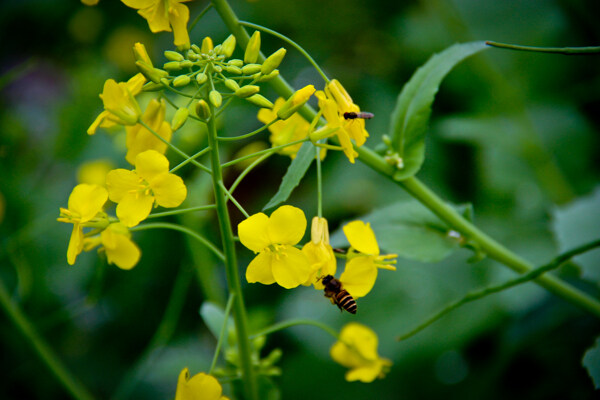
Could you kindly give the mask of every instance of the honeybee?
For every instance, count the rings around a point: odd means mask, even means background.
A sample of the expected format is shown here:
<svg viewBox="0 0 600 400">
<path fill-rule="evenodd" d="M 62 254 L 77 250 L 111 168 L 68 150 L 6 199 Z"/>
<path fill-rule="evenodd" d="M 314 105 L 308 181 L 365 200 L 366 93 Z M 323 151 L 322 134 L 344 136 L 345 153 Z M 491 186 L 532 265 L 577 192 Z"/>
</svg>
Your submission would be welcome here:
<svg viewBox="0 0 600 400">
<path fill-rule="evenodd" d="M 374 117 L 374 114 L 369 112 L 345 112 L 343 115 L 344 118 L 348 120 L 360 118 L 361 119 L 370 119 Z"/>
<path fill-rule="evenodd" d="M 341 311 L 344 310 L 352 314 L 356 314 L 357 308 L 356 302 L 353 298 L 343 287 L 341 282 L 337 279 L 331 275 L 327 275 L 323 277 L 322 276 L 321 280 L 324 286 L 325 297 L 330 298 L 332 304 L 336 304 Z"/>
</svg>

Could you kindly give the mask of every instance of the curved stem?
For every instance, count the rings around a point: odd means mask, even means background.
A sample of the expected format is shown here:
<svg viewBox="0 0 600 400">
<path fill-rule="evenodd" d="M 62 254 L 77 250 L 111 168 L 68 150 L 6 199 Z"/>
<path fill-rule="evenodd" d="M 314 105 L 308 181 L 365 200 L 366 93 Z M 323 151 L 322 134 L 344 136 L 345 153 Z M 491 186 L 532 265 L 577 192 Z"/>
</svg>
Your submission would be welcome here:
<svg viewBox="0 0 600 400">
<path fill-rule="evenodd" d="M 231 137 L 218 137 L 217 139 L 220 141 L 232 141 L 244 139 L 248 138 L 262 132 L 263 131 L 273 124 L 278 121 L 278 117 L 272 121 L 258 129 L 249 133 L 242 135 Z"/>
<path fill-rule="evenodd" d="M 279 38 L 289 44 L 302 54 L 317 71 L 322 77 L 327 84 L 331 81 L 329 79 L 324 72 L 316 62 L 301 46 L 291 39 L 284 35 L 263 26 L 244 21 L 239 21 L 240 25 L 259 30 L 270 34 L 274 36 Z"/>
<path fill-rule="evenodd" d="M 43 362 L 59 381 L 62 385 L 75 399 L 82 400 L 93 400 L 94 398 L 80 382 L 70 373 L 50 347 L 38 333 L 17 304 L 11 300 L 4 283 L 0 280 L 0 304 L 14 324 L 32 347 Z"/>
<path fill-rule="evenodd" d="M 287 144 L 271 147 L 271 148 L 256 152 L 252 154 L 248 155 L 232 160 L 221 165 L 222 169 L 233 165 L 239 162 L 252 158 L 265 154 L 277 152 L 279 150 L 291 146 L 311 140 L 309 138 L 305 138 L 301 139 L 287 143 Z"/>
<path fill-rule="evenodd" d="M 225 256 L 215 245 L 197 233 L 188 228 L 172 223 L 163 222 L 159 223 L 150 223 L 139 225 L 130 229 L 130 231 L 139 231 L 149 229 L 170 229 L 179 231 L 185 233 L 194 238 L 203 244 L 215 254 L 219 259 L 224 260 Z"/>
<path fill-rule="evenodd" d="M 467 303 L 480 299 L 487 296 L 510 288 L 520 284 L 528 282 L 551 270 L 556 269 L 576 255 L 580 254 L 600 246 L 600 239 L 589 243 L 562 254 L 557 257 L 549 263 L 544 265 L 514 279 L 509 280 L 499 285 L 486 287 L 486 288 L 474 291 L 469 293 L 462 298 L 450 304 L 410 331 L 398 337 L 397 340 L 400 341 L 407 339 L 413 336 L 441 318 L 445 315 Z"/>
<path fill-rule="evenodd" d="M 161 217 L 181 214 L 189 212 L 200 211 L 210 210 L 216 208 L 216 205 L 212 204 L 210 205 L 200 206 L 196 207 L 192 207 L 184 209 L 180 209 L 171 211 L 156 213 L 151 214 L 146 218 L 156 218 Z"/>
<path fill-rule="evenodd" d="M 191 32 L 200 20 L 212 7 L 212 3 L 207 4 L 205 7 L 198 15 L 189 26 L 188 31 L 189 32 Z"/>
<path fill-rule="evenodd" d="M 259 164 L 265 160 L 269 157 L 275 153 L 268 153 L 261 156 L 249 165 L 236 179 L 228 191 L 232 195 L 234 191 L 241 182 L 246 175 Z"/>
<path fill-rule="evenodd" d="M 492 41 L 486 41 L 486 44 L 493 47 L 522 51 L 532 52 L 549 53 L 567 55 L 575 55 L 596 54 L 600 54 L 600 46 L 580 47 L 541 47 L 525 46 L 501 43 Z"/>
<path fill-rule="evenodd" d="M 225 334 L 227 330 L 227 326 L 229 321 L 229 317 L 235 296 L 235 293 L 230 293 L 228 301 L 225 309 L 224 316 L 224 320 L 223 324 L 217 343 L 214 354 L 208 374 L 212 374 L 217 362 L 220 351 L 224 340 Z"/>
<path fill-rule="evenodd" d="M 328 326 L 321 323 L 317 321 L 304 319 L 296 319 L 282 322 L 275 324 L 270 327 L 250 336 L 250 339 L 253 339 L 257 337 L 267 335 L 293 326 L 302 325 L 310 325 L 315 326 L 323 330 L 332 336 L 336 339 L 340 338 L 339 337 L 338 333 L 334 330 Z"/>
<path fill-rule="evenodd" d="M 245 217 L 247 218 L 251 217 L 249 215 L 237 200 L 235 199 L 222 182 L 220 182 L 220 185 L 224 192 L 227 198 L 232 201 L 232 202 Z"/>
</svg>

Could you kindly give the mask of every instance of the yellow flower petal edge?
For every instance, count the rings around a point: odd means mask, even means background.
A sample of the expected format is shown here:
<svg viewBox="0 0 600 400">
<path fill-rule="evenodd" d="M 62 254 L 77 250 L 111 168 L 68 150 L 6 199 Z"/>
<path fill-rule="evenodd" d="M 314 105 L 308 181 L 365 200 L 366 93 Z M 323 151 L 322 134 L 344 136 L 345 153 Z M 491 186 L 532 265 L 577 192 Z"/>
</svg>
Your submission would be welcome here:
<svg viewBox="0 0 600 400">
<path fill-rule="evenodd" d="M 227 398 L 222 396 L 222 388 L 217 379 L 212 376 L 202 372 L 197 374 L 190 378 L 189 369 L 186 367 L 180 372 L 176 391 L 175 400 L 222 400 Z"/>
<path fill-rule="evenodd" d="M 351 246 L 360 252 L 369 255 L 379 255 L 380 250 L 376 240 L 375 235 L 369 223 L 365 223 L 362 221 L 358 220 L 346 224 L 343 228 L 344 233 Z"/>
</svg>

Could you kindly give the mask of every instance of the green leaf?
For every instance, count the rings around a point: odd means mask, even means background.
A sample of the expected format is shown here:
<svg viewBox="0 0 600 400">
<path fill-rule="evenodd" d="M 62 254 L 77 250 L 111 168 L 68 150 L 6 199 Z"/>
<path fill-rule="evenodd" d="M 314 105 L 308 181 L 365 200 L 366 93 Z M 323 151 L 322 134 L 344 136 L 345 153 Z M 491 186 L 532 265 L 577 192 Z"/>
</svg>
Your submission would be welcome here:
<svg viewBox="0 0 600 400">
<path fill-rule="evenodd" d="M 562 207 L 557 207 L 553 212 L 553 222 L 552 227 L 561 252 L 567 251 L 575 247 L 600 238 L 600 187 L 597 187 L 595 191 L 589 196 L 580 198 Z M 582 276 L 585 278 L 600 284 L 600 249 L 596 249 L 579 255 L 573 259 L 582 269 Z"/>
<path fill-rule="evenodd" d="M 289 197 L 292 191 L 297 187 L 309 168 L 315 156 L 315 152 L 313 144 L 310 142 L 305 142 L 300 149 L 291 163 L 283 178 L 280 186 L 277 192 L 263 208 L 264 211 L 286 201 Z"/>
<path fill-rule="evenodd" d="M 442 80 L 450 72 L 453 67 L 466 58 L 486 48 L 485 42 L 480 41 L 454 45 L 440 53 L 433 56 L 421 67 L 417 71 L 406 84 L 399 95 L 391 120 L 392 151 L 396 152 L 403 162 L 404 167 L 398 171 L 394 177 L 397 181 L 416 175 L 424 161 L 425 143 L 425 137 L 431 112 L 431 107 Z"/>
<path fill-rule="evenodd" d="M 212 302 L 208 301 L 203 303 L 201 307 L 199 312 L 203 320 L 215 338 L 218 340 L 223 326 L 225 314 L 224 310 L 218 305 Z M 234 330 L 234 326 L 233 321 L 230 316 L 228 323 L 228 331 L 232 332 Z"/>
<path fill-rule="evenodd" d="M 592 348 L 588 349 L 584 355 L 582 362 L 583 366 L 587 369 L 588 373 L 593 380 L 595 389 L 600 389 L 600 338 L 598 338 Z"/>
<path fill-rule="evenodd" d="M 427 208 L 417 201 L 410 199 L 393 204 L 375 211 L 359 219 L 371 224 L 382 252 L 393 253 L 405 258 L 423 262 L 436 262 L 440 261 L 449 255 L 456 249 L 460 247 L 461 239 L 457 232 L 452 231 L 449 227 Z M 335 233 L 331 239 L 332 245 L 336 247 L 343 246 L 343 233 Z M 467 209 L 464 205 L 456 208 L 461 212 Z"/>
</svg>

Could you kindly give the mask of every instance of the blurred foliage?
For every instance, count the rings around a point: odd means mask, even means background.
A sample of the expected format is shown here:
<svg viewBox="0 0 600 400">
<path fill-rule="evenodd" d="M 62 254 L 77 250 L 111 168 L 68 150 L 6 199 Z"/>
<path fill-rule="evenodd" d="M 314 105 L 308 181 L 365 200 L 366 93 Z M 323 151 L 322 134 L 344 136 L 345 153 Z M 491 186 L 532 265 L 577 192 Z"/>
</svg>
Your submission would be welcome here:
<svg viewBox="0 0 600 400">
<path fill-rule="evenodd" d="M 122 81 L 134 72 L 131 46 L 142 40 L 154 59 L 162 59 L 161 51 L 172 47 L 171 33 L 151 35 L 144 20 L 120 2 L 105 0 L 92 9 L 68 0 L 0 2 L 1 74 L 12 78 L 0 85 L 0 276 L 13 298 L 72 372 L 99 398 L 107 398 L 129 385 L 130 398 L 172 399 L 179 371 L 187 365 L 192 373 L 208 370 L 216 341 L 198 315 L 199 306 L 206 300 L 225 305 L 223 268 L 205 251 L 173 231 L 136 232 L 135 238 L 144 255 L 133 271 L 120 271 L 93 254 L 82 254 L 73 268 L 66 265 L 66 250 L 70 227 L 54 222 L 76 181 L 77 168 L 85 161 L 107 159 L 117 166 L 125 166 L 122 131 L 89 137 L 84 133 L 102 107 L 98 95 L 106 78 Z M 395 361 L 389 376 L 372 384 L 346 383 L 343 369 L 328 357 L 332 338 L 313 327 L 295 327 L 268 337 L 262 356 L 280 347 L 282 376 L 274 378 L 284 399 L 377 398 L 477 398 L 500 399 L 593 398 L 593 383 L 580 363 L 585 350 L 594 344 L 600 322 L 531 283 L 469 305 L 451 314 L 407 342 L 396 343 L 394 338 L 469 290 L 515 275 L 491 260 L 468 265 L 469 252 L 461 249 L 442 261 L 428 264 L 408 259 L 399 260 L 397 271 L 378 281 L 372 294 L 360 301 L 357 317 L 342 314 L 311 287 L 290 291 L 256 284 L 244 286 L 253 330 L 286 318 L 312 318 L 339 328 L 351 318 L 371 326 L 379 335 L 381 355 Z M 600 56 L 573 57 L 522 53 L 491 49 L 464 62 L 446 78 L 434 103 L 425 162 L 418 176 L 452 203 L 473 202 L 476 223 L 517 253 L 539 265 L 564 250 L 587 241 L 586 218 L 599 212 L 584 211 L 581 225 L 567 215 L 580 205 L 598 209 L 598 195 L 575 201 L 592 193 L 599 180 Z M 376 114 L 367 124 L 371 137 L 366 145 L 375 147 L 389 128 L 389 116 L 404 82 L 431 56 L 456 42 L 487 40 L 542 46 L 584 46 L 600 44 L 600 3 L 588 0 L 560 1 L 427 0 L 402 2 L 237 0 L 231 5 L 242 19 L 270 27 L 300 42 L 331 76 L 340 80 L 362 108 Z M 351 167 L 340 154 L 328 154 L 324 167 L 324 212 L 333 231 L 350 219 L 409 198 L 406 194 L 359 163 Z M 0 398 L 65 399 L 65 392 L 5 315 L 0 313 L 0 351 L 5 369 L 0 386 Z M 258 212 L 277 190 L 290 158 L 276 155 L 251 173 L 237 189 L 236 197 L 249 212 Z M 310 83 L 322 86 L 319 76 L 298 53 L 290 50 L 280 70 L 298 88 Z M 260 127 L 254 109 L 237 107 L 236 118 L 220 120 L 225 135 L 241 134 Z M 315 215 L 316 199 L 313 167 L 288 201 Z M 215 12 L 211 10 L 191 33 L 192 43 L 208 34 L 220 42 L 228 34 Z M 205 212 L 179 220 L 201 229 L 214 241 L 219 240 L 215 216 Z M 189 204 L 199 204 L 209 196 L 206 179 L 189 167 L 180 172 L 194 181 Z M 203 138 L 178 131 L 177 143 L 185 149 L 199 149 Z M 577 284 L 597 296 L 598 271 L 586 272 Z M 269 53 L 283 45 L 276 39 L 263 34 L 263 46 Z M 172 292 L 182 296 L 180 313 L 169 314 Z M 578 277 L 578 267 L 571 265 L 560 270 L 565 279 Z M 192 18 L 205 6 L 204 0 L 190 3 Z M 248 264 L 252 254 L 240 249 L 240 266 Z M 164 315 L 169 315 L 171 326 L 156 333 Z M 173 290 L 179 278 L 190 284 L 184 292 Z M 598 250 L 584 263 L 598 266 Z M 243 216 L 234 208 L 230 209 L 236 226 Z M 560 234 L 553 239 L 551 214 Z"/>
</svg>

